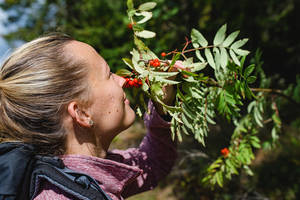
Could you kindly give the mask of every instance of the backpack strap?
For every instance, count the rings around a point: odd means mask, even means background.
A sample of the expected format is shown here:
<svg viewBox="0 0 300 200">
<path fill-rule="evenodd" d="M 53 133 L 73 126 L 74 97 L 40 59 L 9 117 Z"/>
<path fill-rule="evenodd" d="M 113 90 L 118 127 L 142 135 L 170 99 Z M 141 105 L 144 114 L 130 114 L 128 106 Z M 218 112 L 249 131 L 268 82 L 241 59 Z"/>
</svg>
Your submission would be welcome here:
<svg viewBox="0 0 300 200">
<path fill-rule="evenodd" d="M 30 199 L 34 199 L 37 194 L 35 190 L 39 183 L 38 181 L 42 178 L 45 179 L 59 188 L 68 193 L 80 199 L 85 200 L 112 200 L 101 188 L 96 181 L 96 180 L 89 176 L 88 175 L 76 172 L 63 166 L 61 159 L 54 159 L 50 157 L 39 157 L 36 161 L 34 169 L 32 173 L 31 179 L 30 190 Z M 58 161 L 55 165 L 55 161 Z"/>
</svg>

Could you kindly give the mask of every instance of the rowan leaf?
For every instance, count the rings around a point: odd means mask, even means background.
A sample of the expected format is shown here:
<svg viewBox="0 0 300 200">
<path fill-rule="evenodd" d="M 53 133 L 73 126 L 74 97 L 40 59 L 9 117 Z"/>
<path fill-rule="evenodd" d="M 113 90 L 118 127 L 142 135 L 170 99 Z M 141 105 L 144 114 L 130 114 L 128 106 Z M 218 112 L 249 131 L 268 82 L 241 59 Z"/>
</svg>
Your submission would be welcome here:
<svg viewBox="0 0 300 200">
<path fill-rule="evenodd" d="M 144 16 L 144 18 L 137 22 L 137 24 L 141 24 L 146 22 L 147 21 L 152 18 L 152 12 L 144 11 L 140 13 L 135 13 L 136 16 Z"/>
<path fill-rule="evenodd" d="M 232 59 L 236 65 L 240 66 L 240 61 L 239 60 L 233 51 L 230 49 L 229 52 Z"/>
<path fill-rule="evenodd" d="M 193 28 L 191 32 L 192 43 L 194 43 L 192 44 L 196 43 L 200 44 L 202 47 L 206 47 L 208 44 L 208 42 L 207 41 L 199 31 Z"/>
<path fill-rule="evenodd" d="M 250 51 L 239 49 L 233 49 L 235 53 L 241 56 L 245 56 L 249 54 L 250 52 Z"/>
<path fill-rule="evenodd" d="M 216 68 L 214 60 L 211 52 L 210 49 L 206 48 L 205 51 L 205 55 L 210 66 L 214 69 Z"/>
<path fill-rule="evenodd" d="M 252 64 L 250 65 L 245 69 L 244 74 L 245 79 L 246 78 L 253 72 L 255 68 L 255 64 Z"/>
<path fill-rule="evenodd" d="M 220 48 L 221 52 L 221 61 L 220 59 L 221 63 L 221 67 L 224 69 L 226 69 L 226 68 L 228 61 L 228 57 L 227 52 L 225 48 Z"/>
<path fill-rule="evenodd" d="M 225 37 L 225 33 L 227 28 L 227 26 L 225 23 L 224 25 L 220 27 L 215 36 L 213 42 L 214 45 L 216 46 L 220 44 L 224 41 Z"/>
<path fill-rule="evenodd" d="M 150 10 L 156 7 L 157 3 L 155 2 L 149 2 L 141 4 L 138 8 L 138 10 L 145 11 Z"/>
<path fill-rule="evenodd" d="M 240 31 L 236 31 L 232 33 L 225 39 L 225 41 L 223 43 L 223 47 L 227 47 L 231 45 L 234 40 L 235 40 L 238 35 Z"/>
<path fill-rule="evenodd" d="M 145 30 L 139 32 L 135 32 L 135 35 L 142 38 L 147 38 L 145 39 L 149 38 L 152 38 L 156 36 L 156 33 L 151 31 Z"/>
<path fill-rule="evenodd" d="M 230 48 L 234 50 L 238 49 L 244 45 L 248 40 L 247 37 L 246 39 L 242 39 L 237 41 L 232 44 Z"/>
</svg>

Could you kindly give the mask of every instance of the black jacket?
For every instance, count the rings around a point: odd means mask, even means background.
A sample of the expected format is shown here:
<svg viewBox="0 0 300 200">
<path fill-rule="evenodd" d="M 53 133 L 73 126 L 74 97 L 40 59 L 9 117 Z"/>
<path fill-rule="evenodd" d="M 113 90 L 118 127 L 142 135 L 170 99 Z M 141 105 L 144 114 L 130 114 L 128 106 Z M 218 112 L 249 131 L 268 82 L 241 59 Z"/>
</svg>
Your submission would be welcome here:
<svg viewBox="0 0 300 200">
<path fill-rule="evenodd" d="M 102 190 L 94 179 L 87 175 L 73 171 L 65 167 L 61 159 L 57 157 L 41 156 L 36 154 L 36 149 L 31 145 L 20 143 L 0 143 L 0 200 L 16 200 L 20 199 L 24 200 L 29 199 L 33 199 L 36 195 L 36 188 L 39 178 L 45 178 L 50 182 L 78 199 L 83 199 L 88 200 L 92 199 L 99 200 L 110 200 L 110 197 Z"/>
</svg>

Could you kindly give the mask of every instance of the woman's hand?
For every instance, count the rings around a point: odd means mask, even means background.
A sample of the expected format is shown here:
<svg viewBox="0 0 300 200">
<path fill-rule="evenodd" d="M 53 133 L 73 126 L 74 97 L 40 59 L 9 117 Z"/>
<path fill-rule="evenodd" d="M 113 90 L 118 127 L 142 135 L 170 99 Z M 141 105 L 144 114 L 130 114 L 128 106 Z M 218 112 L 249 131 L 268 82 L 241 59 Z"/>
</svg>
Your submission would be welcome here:
<svg viewBox="0 0 300 200">
<path fill-rule="evenodd" d="M 162 101 L 167 105 L 172 106 L 174 105 L 174 100 L 176 95 L 176 91 L 173 85 L 167 85 L 162 88 L 164 94 Z M 178 71 L 178 69 L 184 69 L 184 67 L 182 61 L 176 61 L 171 71 L 176 72 L 174 71 Z M 156 102 L 154 102 L 154 104 L 158 113 L 162 116 L 168 114 L 163 111 L 163 106 Z M 177 77 L 175 76 L 174 76 L 169 79 L 173 80 Z"/>
</svg>

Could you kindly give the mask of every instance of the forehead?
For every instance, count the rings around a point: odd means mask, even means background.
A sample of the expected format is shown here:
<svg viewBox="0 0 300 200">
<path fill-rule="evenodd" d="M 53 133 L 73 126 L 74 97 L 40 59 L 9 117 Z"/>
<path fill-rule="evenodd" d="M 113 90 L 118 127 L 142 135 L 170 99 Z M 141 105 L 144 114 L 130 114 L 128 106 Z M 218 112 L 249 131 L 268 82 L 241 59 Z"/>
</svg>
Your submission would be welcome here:
<svg viewBox="0 0 300 200">
<path fill-rule="evenodd" d="M 71 60 L 75 60 L 82 61 L 87 64 L 88 68 L 89 66 L 89 71 L 93 71 L 94 74 L 97 71 L 101 73 L 104 73 L 110 70 L 105 60 L 98 54 L 94 48 L 87 44 L 82 42 L 76 41 L 72 41 L 65 46 L 65 50 L 66 56 L 68 56 Z"/>
</svg>

